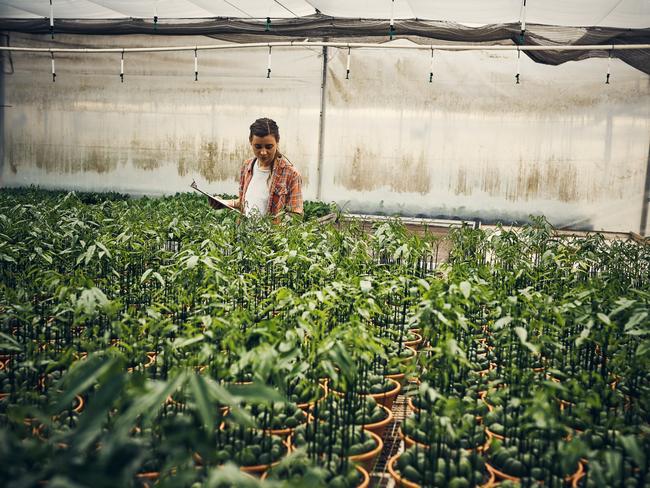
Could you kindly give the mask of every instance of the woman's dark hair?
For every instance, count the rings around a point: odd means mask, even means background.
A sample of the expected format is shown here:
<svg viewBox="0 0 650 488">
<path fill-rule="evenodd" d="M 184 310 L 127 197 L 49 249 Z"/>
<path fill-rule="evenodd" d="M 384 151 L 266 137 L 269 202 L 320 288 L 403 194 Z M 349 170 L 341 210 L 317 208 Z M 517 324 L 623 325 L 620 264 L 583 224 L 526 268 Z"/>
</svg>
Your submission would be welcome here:
<svg viewBox="0 0 650 488">
<path fill-rule="evenodd" d="M 273 135 L 278 143 L 280 139 L 279 129 L 277 124 L 274 120 L 267 118 L 261 118 L 254 121 L 250 127 L 250 131 L 249 140 L 252 140 L 253 136 L 261 137 L 265 137 L 269 135 Z"/>
</svg>

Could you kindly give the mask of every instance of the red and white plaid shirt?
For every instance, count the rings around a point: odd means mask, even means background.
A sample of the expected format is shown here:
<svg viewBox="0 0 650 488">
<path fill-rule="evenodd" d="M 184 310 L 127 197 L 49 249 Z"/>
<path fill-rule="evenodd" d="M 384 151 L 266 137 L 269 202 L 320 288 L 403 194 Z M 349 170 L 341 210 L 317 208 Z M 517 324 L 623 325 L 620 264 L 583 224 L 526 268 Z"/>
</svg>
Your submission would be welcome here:
<svg viewBox="0 0 650 488">
<path fill-rule="evenodd" d="M 284 209 L 290 212 L 301 214 L 303 213 L 303 201 L 301 189 L 301 177 L 299 173 L 291 163 L 285 159 L 282 158 L 275 161 L 272 175 L 271 175 L 269 199 L 267 210 L 268 214 L 275 216 Z M 253 175 L 253 166 L 256 158 L 252 158 L 245 161 L 240 171 L 239 201 L 243 208 L 245 201 L 245 195 Z"/>
</svg>

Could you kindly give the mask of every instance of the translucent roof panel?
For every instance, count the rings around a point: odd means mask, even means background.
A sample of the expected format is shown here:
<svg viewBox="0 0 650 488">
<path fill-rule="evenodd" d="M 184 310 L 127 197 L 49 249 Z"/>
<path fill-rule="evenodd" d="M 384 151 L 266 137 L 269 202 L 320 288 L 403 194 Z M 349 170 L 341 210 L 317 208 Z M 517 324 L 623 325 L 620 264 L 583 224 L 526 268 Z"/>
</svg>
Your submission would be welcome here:
<svg viewBox="0 0 650 488">
<path fill-rule="evenodd" d="M 323 14 L 335 17 L 361 18 L 384 19 L 389 19 L 391 14 L 391 4 L 393 9 L 394 19 L 400 19 L 415 18 L 416 16 L 410 5 L 411 1 L 405 0 L 364 0 L 341 1 L 339 0 L 309 0 L 309 3 Z M 430 1 L 426 3 L 438 3 Z"/>
<path fill-rule="evenodd" d="M 145 2 L 128 0 L 54 0 L 54 18 L 82 19 L 147 18 L 152 18 L 156 15 L 161 19 L 177 19 L 223 17 L 252 18 L 292 18 L 314 14 L 316 9 L 303 0 L 158 0 Z M 50 8 L 48 0 L 0 0 L 0 18 L 23 18 L 50 17 Z"/>
<path fill-rule="evenodd" d="M 292 18 L 312 15 L 318 10 L 324 15 L 342 18 L 390 19 L 391 13 L 395 19 L 417 19 L 443 21 L 471 25 L 497 24 L 518 22 L 521 18 L 523 0 L 434 0 L 194 0 L 156 0 L 144 1 L 122 0 L 54 0 L 54 18 L 80 19 L 152 18 L 155 14 L 160 19 L 196 19 L 220 17 L 253 18 Z M 526 23 L 562 26 L 592 26 L 626 28 L 650 28 L 650 0 L 527 0 Z M 0 18 L 27 18 L 49 17 L 50 9 L 48 0 L 0 0 Z"/>
</svg>

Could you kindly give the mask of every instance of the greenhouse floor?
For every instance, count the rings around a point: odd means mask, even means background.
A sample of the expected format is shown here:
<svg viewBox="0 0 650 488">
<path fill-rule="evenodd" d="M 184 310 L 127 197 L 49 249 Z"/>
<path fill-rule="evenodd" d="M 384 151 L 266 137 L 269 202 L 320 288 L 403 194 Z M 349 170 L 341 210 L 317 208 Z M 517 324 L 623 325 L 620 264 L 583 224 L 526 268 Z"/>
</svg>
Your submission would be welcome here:
<svg viewBox="0 0 650 488">
<path fill-rule="evenodd" d="M 371 480 L 370 486 L 375 487 L 385 487 L 392 488 L 396 486 L 394 480 L 388 472 L 388 463 L 390 458 L 404 450 L 403 443 L 399 435 L 399 427 L 408 414 L 408 409 L 405 395 L 400 394 L 396 398 L 393 404 L 392 411 L 394 416 L 392 421 L 385 430 L 383 438 L 384 446 L 383 450 L 380 455 L 370 476 Z"/>
</svg>

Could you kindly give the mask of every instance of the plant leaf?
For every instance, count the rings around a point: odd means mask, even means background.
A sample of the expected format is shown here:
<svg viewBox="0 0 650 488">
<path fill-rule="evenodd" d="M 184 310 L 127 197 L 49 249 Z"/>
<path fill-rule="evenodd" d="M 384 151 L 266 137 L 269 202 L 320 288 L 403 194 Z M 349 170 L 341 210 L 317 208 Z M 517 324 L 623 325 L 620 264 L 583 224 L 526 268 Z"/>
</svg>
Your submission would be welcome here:
<svg viewBox="0 0 650 488">
<path fill-rule="evenodd" d="M 467 281 L 462 281 L 459 285 L 460 290 L 466 300 L 467 299 L 469 298 L 471 291 L 471 284 Z"/>
<path fill-rule="evenodd" d="M 211 404 L 208 394 L 207 386 L 202 376 L 195 373 L 190 377 L 190 381 L 189 383 L 197 406 L 198 412 L 203 422 L 206 432 L 210 433 L 214 429 L 215 423 L 215 415 L 214 408 Z"/>
</svg>

